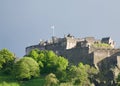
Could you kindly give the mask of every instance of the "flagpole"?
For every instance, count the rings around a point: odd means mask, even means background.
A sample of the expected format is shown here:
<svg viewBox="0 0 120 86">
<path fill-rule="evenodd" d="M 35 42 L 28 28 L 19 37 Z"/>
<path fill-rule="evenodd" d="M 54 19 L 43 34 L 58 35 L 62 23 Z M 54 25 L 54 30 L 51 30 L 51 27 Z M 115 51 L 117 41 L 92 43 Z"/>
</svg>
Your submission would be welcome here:
<svg viewBox="0 0 120 86">
<path fill-rule="evenodd" d="M 53 25 L 52 27 L 51 25 L 52 33 L 53 38 L 55 34 L 54 32 L 55 26 Z"/>
</svg>

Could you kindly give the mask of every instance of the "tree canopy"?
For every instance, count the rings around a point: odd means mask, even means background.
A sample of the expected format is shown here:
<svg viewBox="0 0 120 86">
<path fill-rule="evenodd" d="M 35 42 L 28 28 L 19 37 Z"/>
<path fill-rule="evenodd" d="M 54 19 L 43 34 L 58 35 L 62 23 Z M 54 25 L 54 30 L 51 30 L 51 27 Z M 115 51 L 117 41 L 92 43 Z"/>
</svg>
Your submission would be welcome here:
<svg viewBox="0 0 120 86">
<path fill-rule="evenodd" d="M 53 72 L 53 73 L 59 70 L 66 70 L 66 69 L 68 65 L 68 60 L 65 58 L 61 56 L 56 55 L 53 51 L 42 50 L 34 49 L 36 50 L 32 50 L 27 56 L 31 57 L 32 58 L 38 62 L 36 63 L 38 63 L 41 70 L 41 73 L 49 73 Z"/>
<path fill-rule="evenodd" d="M 10 73 L 13 66 L 14 61 L 15 59 L 15 55 L 7 49 L 3 48 L 5 49 L 0 50 L 0 69 L 1 69 L 6 73 Z"/>
<path fill-rule="evenodd" d="M 15 76 L 18 80 L 31 79 L 33 77 L 38 77 L 39 75 L 39 70 L 40 72 L 39 67 L 39 66 L 37 62 L 33 59 L 28 57 L 23 57 L 23 58 L 16 62 L 14 66 L 14 72 Z"/>
<path fill-rule="evenodd" d="M 94 78 L 93 77 L 92 75 L 97 74 L 97 70 L 95 68 L 91 67 L 88 65 L 83 65 L 83 63 L 79 63 L 78 66 L 73 65 L 71 66 L 70 66 L 68 75 L 68 79 L 72 82 L 73 82 L 74 85 L 85 86 L 90 86 L 91 82 L 90 84 L 90 78 Z"/>
<path fill-rule="evenodd" d="M 35 77 L 39 77 L 40 79 L 40 74 L 42 74 L 45 80 L 45 86 L 59 86 L 57 85 L 64 86 L 71 86 L 75 85 L 82 86 L 90 86 L 93 81 L 94 75 L 95 75 L 99 72 L 93 67 L 90 67 L 92 66 L 86 64 L 80 63 L 77 65 L 69 65 L 69 63 L 67 59 L 61 56 L 59 56 L 52 51 L 44 50 L 40 50 L 36 49 L 32 50 L 29 54 L 23 57 L 16 61 L 14 61 L 15 59 L 15 55 L 8 50 L 7 49 L 3 49 L 1 50 L 0 51 L 0 59 L 1 57 L 0 64 L 0 68 L 1 70 L 10 69 L 12 70 L 14 74 L 13 74 L 17 80 L 28 80 Z M 119 82 L 119 77 L 118 80 Z"/>
</svg>

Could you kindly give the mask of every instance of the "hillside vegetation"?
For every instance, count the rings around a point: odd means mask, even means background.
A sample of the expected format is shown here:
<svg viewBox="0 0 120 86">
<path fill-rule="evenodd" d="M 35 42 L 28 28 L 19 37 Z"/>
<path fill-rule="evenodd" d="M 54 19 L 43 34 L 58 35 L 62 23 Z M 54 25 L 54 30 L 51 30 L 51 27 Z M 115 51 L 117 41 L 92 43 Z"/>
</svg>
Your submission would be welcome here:
<svg viewBox="0 0 120 86">
<path fill-rule="evenodd" d="M 0 86 L 91 86 L 96 85 L 97 81 L 99 81 L 100 80 L 98 76 L 100 76 L 97 74 L 100 74 L 99 71 L 87 64 L 83 64 L 81 61 L 78 65 L 75 65 L 71 63 L 65 58 L 61 56 L 56 55 L 53 51 L 41 50 L 36 49 L 32 50 L 29 54 L 17 60 L 15 55 L 7 49 L 4 49 L 0 50 Z M 115 84 L 118 84 L 120 80 L 118 76 L 117 83 Z"/>
</svg>

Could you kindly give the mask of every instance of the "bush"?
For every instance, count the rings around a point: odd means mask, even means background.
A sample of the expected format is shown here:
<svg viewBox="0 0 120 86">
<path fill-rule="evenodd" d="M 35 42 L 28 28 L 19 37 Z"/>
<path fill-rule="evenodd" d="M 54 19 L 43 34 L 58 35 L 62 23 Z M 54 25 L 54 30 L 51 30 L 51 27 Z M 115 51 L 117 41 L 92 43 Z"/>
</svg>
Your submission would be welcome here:
<svg viewBox="0 0 120 86">
<path fill-rule="evenodd" d="M 38 63 L 33 59 L 28 57 L 25 57 L 21 59 L 15 63 L 14 68 L 15 77 L 19 80 L 27 80 L 32 78 L 33 77 L 38 77 L 39 76 L 39 72 L 40 72 Z"/>
<path fill-rule="evenodd" d="M 45 81 L 46 79 L 45 86 L 58 86 L 59 81 L 56 77 L 55 74 L 51 73 L 47 75 L 45 79 Z"/>
</svg>

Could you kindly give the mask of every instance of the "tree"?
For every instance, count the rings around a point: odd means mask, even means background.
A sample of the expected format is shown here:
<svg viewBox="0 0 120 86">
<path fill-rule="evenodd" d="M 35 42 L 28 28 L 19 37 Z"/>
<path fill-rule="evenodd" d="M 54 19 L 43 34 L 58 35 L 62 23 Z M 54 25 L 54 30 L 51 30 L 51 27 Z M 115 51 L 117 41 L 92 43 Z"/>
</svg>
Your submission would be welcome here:
<svg viewBox="0 0 120 86">
<path fill-rule="evenodd" d="M 23 57 L 23 58 L 16 62 L 14 66 L 14 71 L 15 75 L 18 80 L 22 80 L 31 79 L 33 77 L 38 77 L 39 75 L 39 70 L 40 72 L 39 67 L 39 66 L 37 62 L 33 59 L 29 57 Z"/>
<path fill-rule="evenodd" d="M 37 50 L 32 50 L 29 55 L 29 56 L 33 57 L 33 60 L 34 58 L 37 62 L 38 54 L 36 51 Z"/>
<path fill-rule="evenodd" d="M 85 86 L 87 86 L 89 83 L 88 75 L 86 71 L 85 70 L 84 65 L 80 66 L 82 67 L 73 66 L 75 65 L 71 66 L 69 70 L 68 79 L 70 79 L 71 83 L 72 81 L 74 85 Z"/>
<path fill-rule="evenodd" d="M 0 50 L 0 70 L 1 68 L 4 72 L 5 73 L 10 73 L 12 71 L 13 63 L 14 65 L 15 55 L 7 49 L 3 48 L 5 49 Z"/>
<path fill-rule="evenodd" d="M 45 81 L 45 86 L 58 86 L 59 81 L 56 77 L 55 74 L 51 73 L 49 74 L 45 77 L 46 83 Z"/>
<path fill-rule="evenodd" d="M 68 76 L 69 81 L 73 82 L 74 85 L 85 86 L 90 86 L 91 82 L 90 84 L 90 79 L 94 76 L 91 76 L 97 73 L 94 68 L 93 68 L 88 65 L 83 65 L 83 63 L 79 63 L 78 66 L 73 66 L 75 65 L 70 66 Z"/>
<path fill-rule="evenodd" d="M 63 57 L 59 56 L 57 60 L 57 62 L 58 68 L 56 69 L 61 70 L 66 70 L 66 69 L 68 65 L 68 60 Z"/>
<path fill-rule="evenodd" d="M 45 50 L 41 50 L 35 49 L 31 51 L 28 55 L 30 57 L 34 59 L 35 61 L 36 59 L 36 61 L 39 65 L 40 70 L 41 68 L 41 73 L 47 73 L 48 74 L 52 72 L 54 73 L 60 70 L 60 71 L 65 70 L 66 70 L 66 68 L 68 65 L 68 60 L 63 57 L 56 55 L 53 51 L 49 50 L 51 51 Z"/>
</svg>

